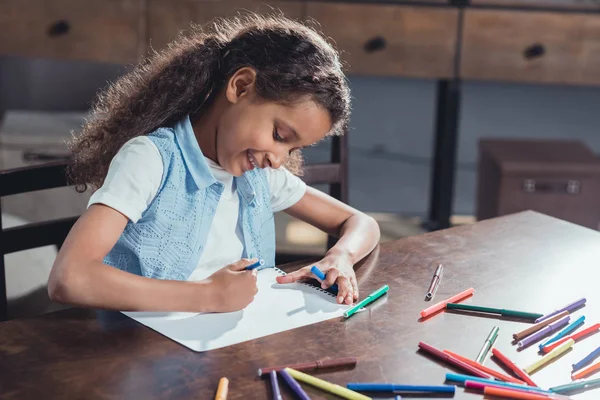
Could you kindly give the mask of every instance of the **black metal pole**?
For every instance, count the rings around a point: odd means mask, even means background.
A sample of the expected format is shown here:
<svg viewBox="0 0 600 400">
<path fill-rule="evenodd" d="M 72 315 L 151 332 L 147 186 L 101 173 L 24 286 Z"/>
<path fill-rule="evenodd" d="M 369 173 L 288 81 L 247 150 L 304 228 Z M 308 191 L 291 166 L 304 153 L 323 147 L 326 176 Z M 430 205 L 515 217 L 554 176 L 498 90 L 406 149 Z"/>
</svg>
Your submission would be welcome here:
<svg viewBox="0 0 600 400">
<path fill-rule="evenodd" d="M 0 322 L 6 320 L 8 312 L 7 299 L 7 292 L 5 272 L 4 253 L 0 251 Z M 2 85 L 1 85 L 3 69 L 2 67 L 3 61 L 2 57 L 0 57 L 0 127 L 3 122 L 4 113 L 5 109 L 4 98 L 5 95 L 2 91 Z M 0 239 L 2 236 L 2 229 L 1 207 L 1 203 L 0 205 Z M 0 250 L 2 248 L 1 238 L 0 240 Z"/>
<path fill-rule="evenodd" d="M 348 139 L 348 132 L 345 135 L 332 137 L 330 156 L 331 163 L 339 163 L 341 167 L 340 176 L 340 182 L 332 184 L 330 186 L 329 195 L 347 204 L 349 203 L 348 194 L 348 163 L 347 159 L 348 155 L 348 147 L 347 143 Z M 327 249 L 331 248 L 336 244 L 338 239 L 336 237 L 329 235 L 327 242 Z"/>
<path fill-rule="evenodd" d="M 450 218 L 452 214 L 454 187 L 459 118 L 460 114 L 461 84 L 459 79 L 450 79 L 448 80 L 439 80 L 437 86 L 436 123 L 435 127 L 434 154 L 431 179 L 429 217 L 426 226 L 429 230 L 444 229 L 450 227 Z"/>
</svg>

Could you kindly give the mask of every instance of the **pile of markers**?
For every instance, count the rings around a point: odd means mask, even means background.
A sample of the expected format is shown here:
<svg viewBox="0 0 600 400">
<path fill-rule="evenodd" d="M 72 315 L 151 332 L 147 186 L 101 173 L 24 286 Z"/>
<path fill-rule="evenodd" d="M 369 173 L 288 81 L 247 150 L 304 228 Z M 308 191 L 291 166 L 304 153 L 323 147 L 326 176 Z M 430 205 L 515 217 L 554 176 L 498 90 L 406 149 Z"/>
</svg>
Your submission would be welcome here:
<svg viewBox="0 0 600 400">
<path fill-rule="evenodd" d="M 420 312 L 421 318 L 428 318 L 444 309 L 458 312 L 479 313 L 519 319 L 532 322 L 532 326 L 513 334 L 514 344 L 521 350 L 536 344 L 542 357 L 525 368 L 521 368 L 494 346 L 499 334 L 498 326 L 492 329 L 474 360 L 448 350 L 442 350 L 423 342 L 418 343 L 419 350 L 463 372 L 463 374 L 447 373 L 445 377 L 450 384 L 442 385 L 422 386 L 374 382 L 364 383 L 349 383 L 344 387 L 310 375 L 305 372 L 331 368 L 354 368 L 359 360 L 355 358 L 328 359 L 298 364 L 258 369 L 258 377 L 269 377 L 273 400 L 282 400 L 278 379 L 279 376 L 299 399 L 306 400 L 310 398 L 298 382 L 307 384 L 346 399 L 355 400 L 372 399 L 363 393 L 389 394 L 397 399 L 401 398 L 400 394 L 407 394 L 411 396 L 439 394 L 445 397 L 454 395 L 458 385 L 484 395 L 515 399 L 547 400 L 568 399 L 567 395 L 595 388 L 600 388 L 600 379 L 582 380 L 600 370 L 600 347 L 582 359 L 573 364 L 572 382 L 547 389 L 540 388 L 532 379 L 531 375 L 569 352 L 575 344 L 599 332 L 600 322 L 580 331 L 585 322 L 585 315 L 571 321 L 572 314 L 586 305 L 586 298 L 580 299 L 546 315 L 535 313 L 463 304 L 459 303 L 474 294 L 475 290 L 470 288 Z M 387 293 L 389 289 L 386 285 L 352 308 L 352 312 L 344 314 L 347 319 L 361 308 Z M 434 297 L 442 277 L 443 267 L 439 264 L 426 294 L 427 302 Z M 512 372 L 512 377 L 483 365 L 490 352 L 494 361 Z M 222 377 L 215 400 L 226 400 L 228 380 Z"/>
<path fill-rule="evenodd" d="M 463 385 L 467 389 L 471 389 L 487 395 L 518 399 L 564 399 L 566 394 L 572 394 L 595 388 L 600 388 L 600 379 L 581 380 L 600 370 L 600 362 L 596 361 L 600 356 L 600 347 L 572 365 L 572 382 L 559 386 L 552 387 L 546 390 L 542 389 L 531 379 L 530 375 L 545 367 L 551 362 L 567 354 L 576 343 L 600 332 L 600 322 L 585 329 L 578 330 L 585 324 L 585 315 L 571 321 L 572 314 L 586 305 L 586 299 L 582 298 L 546 315 L 527 312 L 472 305 L 464 305 L 459 302 L 474 294 L 474 289 L 470 288 L 448 299 L 438 303 L 422 311 L 420 316 L 425 319 L 444 309 L 458 312 L 479 313 L 519 319 L 532 322 L 532 326 L 513 334 L 514 343 L 521 350 L 537 344 L 540 353 L 542 357 L 525 368 L 520 368 L 498 349 L 493 347 L 500 329 L 496 326 L 491 330 L 476 358 L 472 360 L 447 350 L 442 351 L 421 341 L 418 346 L 420 350 L 464 372 L 464 375 L 448 373 L 445 380 Z M 512 372 L 514 376 L 505 375 L 483 365 L 490 350 L 495 361 Z M 425 299 L 431 299 L 441 278 L 439 266 Z M 431 392 L 445 390 L 448 385 L 430 388 Z"/>
</svg>

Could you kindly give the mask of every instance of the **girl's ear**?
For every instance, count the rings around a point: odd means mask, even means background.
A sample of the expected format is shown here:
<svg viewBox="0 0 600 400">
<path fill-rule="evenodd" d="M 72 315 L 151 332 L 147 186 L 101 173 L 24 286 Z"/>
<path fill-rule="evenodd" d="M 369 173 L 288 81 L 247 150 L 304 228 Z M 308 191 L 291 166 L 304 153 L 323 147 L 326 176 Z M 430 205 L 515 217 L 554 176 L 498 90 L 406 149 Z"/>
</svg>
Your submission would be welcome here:
<svg viewBox="0 0 600 400">
<path fill-rule="evenodd" d="M 252 67 L 243 67 L 234 73 L 232 77 L 229 80 L 226 87 L 226 97 L 229 102 L 234 104 L 240 101 L 244 97 L 251 97 L 255 94 L 256 72 Z"/>
</svg>

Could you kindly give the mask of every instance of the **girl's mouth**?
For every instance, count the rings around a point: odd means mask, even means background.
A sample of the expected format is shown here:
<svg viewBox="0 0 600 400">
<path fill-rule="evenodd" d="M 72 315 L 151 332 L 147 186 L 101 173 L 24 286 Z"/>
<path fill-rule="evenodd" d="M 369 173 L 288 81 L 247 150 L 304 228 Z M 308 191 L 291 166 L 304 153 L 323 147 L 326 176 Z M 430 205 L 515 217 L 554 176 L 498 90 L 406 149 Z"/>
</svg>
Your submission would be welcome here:
<svg viewBox="0 0 600 400">
<path fill-rule="evenodd" d="M 247 150 L 247 158 L 250 165 L 249 171 L 255 168 L 260 168 L 258 162 L 253 154 L 251 150 Z"/>
</svg>

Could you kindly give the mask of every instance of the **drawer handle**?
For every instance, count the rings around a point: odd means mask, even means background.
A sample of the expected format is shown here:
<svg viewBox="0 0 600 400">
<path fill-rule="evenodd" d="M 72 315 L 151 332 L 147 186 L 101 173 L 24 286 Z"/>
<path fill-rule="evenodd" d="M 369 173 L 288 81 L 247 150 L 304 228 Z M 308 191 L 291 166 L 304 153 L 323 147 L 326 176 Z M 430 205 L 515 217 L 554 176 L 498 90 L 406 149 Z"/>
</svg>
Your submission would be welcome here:
<svg viewBox="0 0 600 400">
<path fill-rule="evenodd" d="M 581 192 L 581 185 L 580 181 L 576 180 L 569 180 L 566 182 L 561 183 L 559 182 L 541 182 L 534 179 L 524 179 L 522 187 L 523 191 L 529 193 L 556 193 L 577 194 Z"/>
<path fill-rule="evenodd" d="M 374 52 L 383 50 L 386 46 L 387 44 L 385 38 L 381 36 L 377 36 L 375 37 L 370 39 L 364 44 L 364 48 L 367 53 L 372 53 Z"/>
<path fill-rule="evenodd" d="M 48 29 L 47 34 L 48 32 L 48 36 L 52 37 L 56 37 L 68 34 L 70 30 L 70 25 L 68 21 L 64 20 L 59 20 L 51 25 Z"/>
<path fill-rule="evenodd" d="M 537 43 L 529 46 L 524 50 L 523 54 L 525 58 L 529 60 L 532 59 L 536 58 L 541 57 L 546 53 L 546 50 L 543 44 Z"/>
</svg>

